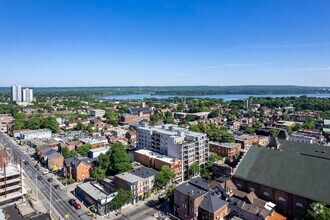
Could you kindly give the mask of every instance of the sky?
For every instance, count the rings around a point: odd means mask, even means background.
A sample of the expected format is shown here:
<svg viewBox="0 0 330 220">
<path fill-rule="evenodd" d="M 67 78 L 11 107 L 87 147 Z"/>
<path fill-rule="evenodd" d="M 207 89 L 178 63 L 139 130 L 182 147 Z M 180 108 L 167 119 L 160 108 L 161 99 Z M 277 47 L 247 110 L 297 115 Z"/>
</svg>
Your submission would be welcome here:
<svg viewBox="0 0 330 220">
<path fill-rule="evenodd" d="M 76 0 L 35 1 L 29 0 L 0 0 L 0 86 L 9 86 L 15 83 L 30 87 L 67 86 L 128 86 L 225 85 L 287 85 L 330 86 L 330 0 L 324 0 L 167 0 L 108 0 L 104 1 Z"/>
</svg>

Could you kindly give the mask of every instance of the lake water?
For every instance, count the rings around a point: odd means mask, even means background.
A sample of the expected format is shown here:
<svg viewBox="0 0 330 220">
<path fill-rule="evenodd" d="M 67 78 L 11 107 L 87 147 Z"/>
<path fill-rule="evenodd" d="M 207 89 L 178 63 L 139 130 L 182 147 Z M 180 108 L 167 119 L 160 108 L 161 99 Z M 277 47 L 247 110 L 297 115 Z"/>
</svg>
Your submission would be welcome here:
<svg viewBox="0 0 330 220">
<path fill-rule="evenodd" d="M 130 94 L 128 95 L 120 95 L 108 96 L 102 97 L 102 99 L 113 100 L 142 100 L 145 98 L 150 98 L 163 99 L 167 98 L 178 97 L 182 98 L 185 97 L 189 98 L 193 97 L 198 98 L 211 98 L 222 99 L 225 101 L 237 100 L 244 99 L 251 97 L 270 97 L 274 98 L 279 97 L 297 97 L 302 96 L 304 95 L 309 97 L 326 98 L 330 98 L 330 94 L 287 94 L 267 95 L 255 95 L 243 94 L 239 94 L 209 95 L 186 96 L 174 95 L 161 95 L 141 94 Z"/>
</svg>

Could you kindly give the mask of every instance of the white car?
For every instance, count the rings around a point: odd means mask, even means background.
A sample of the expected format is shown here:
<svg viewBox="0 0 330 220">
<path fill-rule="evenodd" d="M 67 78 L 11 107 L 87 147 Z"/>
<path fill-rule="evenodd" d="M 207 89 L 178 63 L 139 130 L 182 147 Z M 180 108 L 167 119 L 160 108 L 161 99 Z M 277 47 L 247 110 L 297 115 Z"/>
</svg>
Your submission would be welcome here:
<svg viewBox="0 0 330 220">
<path fill-rule="evenodd" d="M 43 172 L 43 174 L 48 174 L 49 172 L 46 168 Z"/>
</svg>

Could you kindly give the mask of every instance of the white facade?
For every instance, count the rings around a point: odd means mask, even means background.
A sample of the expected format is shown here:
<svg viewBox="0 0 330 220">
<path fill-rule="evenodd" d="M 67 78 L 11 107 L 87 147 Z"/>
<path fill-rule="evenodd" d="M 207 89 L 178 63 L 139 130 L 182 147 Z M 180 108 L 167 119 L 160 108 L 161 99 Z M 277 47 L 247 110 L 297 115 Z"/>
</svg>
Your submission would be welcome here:
<svg viewBox="0 0 330 220">
<path fill-rule="evenodd" d="M 182 180 L 189 179 L 189 168 L 192 164 L 196 163 L 200 165 L 204 165 L 207 161 L 209 153 L 208 142 L 206 134 L 202 133 L 192 132 L 186 129 L 180 128 L 178 126 L 168 124 L 166 125 L 150 127 L 145 125 L 137 128 L 137 147 L 140 149 L 147 149 L 176 158 L 180 159 L 182 162 Z"/>
<path fill-rule="evenodd" d="M 52 135 L 52 132 L 50 130 L 46 129 L 38 129 L 40 130 L 35 130 L 21 131 L 19 137 L 19 139 L 23 140 L 40 139 L 50 139 Z"/>
<path fill-rule="evenodd" d="M 312 144 L 316 142 L 316 138 L 308 136 L 301 135 L 295 134 L 293 134 L 289 136 L 289 140 L 292 141 L 303 143 L 307 143 Z"/>
<path fill-rule="evenodd" d="M 88 157 L 91 158 L 95 158 L 100 156 L 98 155 L 105 154 L 109 151 L 110 148 L 108 147 L 101 147 L 99 148 L 91 149 L 88 153 Z"/>
<path fill-rule="evenodd" d="M 22 100 L 22 92 L 21 87 L 20 85 L 16 85 L 16 84 L 12 86 L 12 101 L 21 102 Z"/>
<path fill-rule="evenodd" d="M 97 109 L 92 109 L 94 110 L 90 110 L 90 115 L 96 117 L 103 117 L 105 114 L 105 110 Z"/>
<path fill-rule="evenodd" d="M 27 102 L 29 103 L 33 102 L 33 90 L 28 88 L 24 88 L 22 93 L 23 95 L 23 102 Z"/>
</svg>

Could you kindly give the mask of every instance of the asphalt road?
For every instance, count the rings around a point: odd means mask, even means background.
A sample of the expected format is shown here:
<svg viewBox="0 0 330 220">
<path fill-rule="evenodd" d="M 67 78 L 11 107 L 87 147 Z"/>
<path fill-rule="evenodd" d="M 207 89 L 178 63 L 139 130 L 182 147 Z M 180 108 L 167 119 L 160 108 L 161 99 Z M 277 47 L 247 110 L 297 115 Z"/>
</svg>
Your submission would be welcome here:
<svg viewBox="0 0 330 220">
<path fill-rule="evenodd" d="M 43 197 L 47 199 L 45 206 L 49 210 L 50 187 L 52 194 L 51 198 L 52 204 L 52 209 L 55 209 L 58 214 L 60 215 L 61 219 L 68 219 L 64 217 L 68 214 L 70 215 L 70 219 L 79 219 L 90 220 L 91 218 L 86 215 L 85 211 L 81 210 L 77 210 L 68 203 L 69 199 L 70 199 L 63 190 L 54 188 L 54 184 L 50 184 L 47 180 L 48 178 L 42 174 L 42 171 L 38 171 L 34 166 L 34 164 L 29 156 L 23 154 L 13 142 L 4 133 L 0 132 L 0 144 L 7 148 L 11 155 L 16 155 L 18 160 L 23 159 L 29 163 L 27 166 L 23 163 L 23 169 L 25 173 L 27 178 L 29 178 L 29 182 L 36 183 L 36 176 L 38 175 L 40 179 L 37 179 L 37 185 L 39 189 L 39 193 L 38 198 L 40 202 L 44 202 Z M 41 192 L 44 196 L 40 195 Z"/>
</svg>

